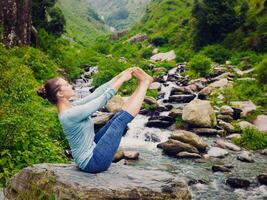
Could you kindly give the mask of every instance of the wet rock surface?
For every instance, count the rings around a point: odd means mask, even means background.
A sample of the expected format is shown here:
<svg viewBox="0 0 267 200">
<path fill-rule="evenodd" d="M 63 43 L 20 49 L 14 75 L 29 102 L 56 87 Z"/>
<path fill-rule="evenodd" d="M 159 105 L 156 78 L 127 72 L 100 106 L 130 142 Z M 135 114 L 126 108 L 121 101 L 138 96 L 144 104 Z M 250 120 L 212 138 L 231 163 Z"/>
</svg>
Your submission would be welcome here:
<svg viewBox="0 0 267 200">
<path fill-rule="evenodd" d="M 44 163 L 25 168 L 20 172 L 14 175 L 10 180 L 6 188 L 7 194 L 7 198 L 17 198 L 20 194 L 33 199 L 37 199 L 40 194 L 35 191 L 41 191 L 45 194 L 54 194 L 55 199 L 138 199 L 163 199 L 169 197 L 173 199 L 190 199 L 190 194 L 186 182 L 180 179 L 175 178 L 168 173 L 157 170 L 149 170 L 149 171 L 119 164 L 113 164 L 108 171 L 96 174 L 90 174 L 85 172 L 81 172 L 74 164 L 46 164 Z M 35 188 L 31 186 L 35 184 Z"/>
</svg>

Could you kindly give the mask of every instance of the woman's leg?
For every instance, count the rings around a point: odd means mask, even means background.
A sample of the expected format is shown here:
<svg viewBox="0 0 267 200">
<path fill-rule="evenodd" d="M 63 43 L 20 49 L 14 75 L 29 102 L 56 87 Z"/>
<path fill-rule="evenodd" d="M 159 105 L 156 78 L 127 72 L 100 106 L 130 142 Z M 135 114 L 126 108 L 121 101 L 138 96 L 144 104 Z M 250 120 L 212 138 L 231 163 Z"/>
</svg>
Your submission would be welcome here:
<svg viewBox="0 0 267 200">
<path fill-rule="evenodd" d="M 89 162 L 85 168 L 84 171 L 91 173 L 96 173 L 107 170 L 111 164 L 113 160 L 115 154 L 118 148 L 124 131 L 127 126 L 128 123 L 134 119 L 135 118 L 131 114 L 126 111 L 122 110 L 120 114 L 112 121 L 110 125 L 105 132 L 96 145 L 96 146 L 93 151 L 93 155 Z"/>
<path fill-rule="evenodd" d="M 146 94 L 147 90 L 154 79 L 149 75 L 142 70 L 143 69 L 138 68 L 138 69 L 134 71 L 133 75 L 139 80 L 139 83 L 137 88 L 133 94 L 129 97 L 122 108 L 123 109 L 130 113 L 131 115 L 136 116 L 139 112 L 140 110 Z"/>
<path fill-rule="evenodd" d="M 106 132 L 108 128 L 114 120 L 114 119 L 120 115 L 120 113 L 121 115 L 123 110 L 119 110 L 119 111 L 115 113 L 111 119 L 102 127 L 101 127 L 97 133 L 95 134 L 94 141 L 95 143 L 99 143 L 98 142 L 101 138 Z"/>
</svg>

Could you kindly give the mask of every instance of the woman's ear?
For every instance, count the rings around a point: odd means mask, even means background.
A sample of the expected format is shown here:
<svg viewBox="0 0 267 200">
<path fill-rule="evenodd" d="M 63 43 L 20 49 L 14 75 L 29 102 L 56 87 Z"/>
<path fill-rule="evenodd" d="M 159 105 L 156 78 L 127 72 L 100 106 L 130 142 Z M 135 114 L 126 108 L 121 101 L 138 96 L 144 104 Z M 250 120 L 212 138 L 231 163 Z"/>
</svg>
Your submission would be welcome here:
<svg viewBox="0 0 267 200">
<path fill-rule="evenodd" d="M 62 92 L 63 91 L 58 91 L 57 93 L 57 97 L 60 98 L 64 98 L 64 96 Z"/>
</svg>

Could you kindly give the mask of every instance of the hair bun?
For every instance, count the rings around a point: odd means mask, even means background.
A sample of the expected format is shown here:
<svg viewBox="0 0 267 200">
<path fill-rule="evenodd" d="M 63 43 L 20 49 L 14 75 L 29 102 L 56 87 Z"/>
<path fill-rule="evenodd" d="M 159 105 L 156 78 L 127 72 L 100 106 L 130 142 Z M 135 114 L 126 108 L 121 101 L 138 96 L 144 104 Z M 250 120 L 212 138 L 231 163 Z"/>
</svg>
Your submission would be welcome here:
<svg viewBox="0 0 267 200">
<path fill-rule="evenodd" d="M 47 95 L 45 87 L 41 87 L 43 88 L 39 88 L 37 91 L 37 94 L 43 98 L 46 99 L 47 97 Z"/>
</svg>

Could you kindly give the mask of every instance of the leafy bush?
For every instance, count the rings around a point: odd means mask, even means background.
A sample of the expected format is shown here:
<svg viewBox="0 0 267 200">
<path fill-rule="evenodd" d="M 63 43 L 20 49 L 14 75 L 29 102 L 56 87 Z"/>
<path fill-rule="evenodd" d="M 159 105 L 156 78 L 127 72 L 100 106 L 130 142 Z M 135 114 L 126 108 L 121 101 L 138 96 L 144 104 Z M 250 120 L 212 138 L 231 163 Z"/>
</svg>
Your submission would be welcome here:
<svg viewBox="0 0 267 200">
<path fill-rule="evenodd" d="M 242 64 L 241 62 L 245 60 L 247 63 L 253 65 L 261 61 L 262 60 L 262 56 L 253 51 L 245 51 L 241 52 L 235 52 L 232 56 L 230 60 L 234 65 L 239 65 L 240 63 Z"/>
<path fill-rule="evenodd" d="M 223 92 L 225 103 L 229 103 L 232 101 L 244 101 L 249 100 L 253 101 L 256 105 L 260 106 L 267 107 L 267 105 L 265 93 L 264 88 L 258 82 L 253 80 L 249 81 L 245 81 L 239 80 L 241 81 L 236 80 L 233 85 L 226 88 Z"/>
<path fill-rule="evenodd" d="M 49 104 L 36 95 L 36 90 L 40 85 L 41 80 L 52 75 L 53 66 L 49 66 L 49 59 L 42 53 L 30 48 L 26 48 L 7 50 L 0 45 L 0 50 L 1 54 L 0 61 L 1 72 L 0 77 L 0 161 L 0 186 L 3 187 L 10 177 L 21 169 L 36 163 L 49 162 L 57 162 L 64 163 L 68 161 L 62 153 L 64 148 L 68 147 L 68 144 L 57 118 L 54 107 Z M 38 61 L 40 69 L 32 69 L 32 66 L 27 66 L 27 63 L 33 64 L 32 61 Z M 29 52 L 37 57 L 28 57 Z M 41 60 L 43 61 L 44 66 L 40 66 Z M 39 77 L 39 82 L 34 78 Z M 25 61 L 25 55 L 27 58 Z"/>
<path fill-rule="evenodd" d="M 231 54 L 230 50 L 227 49 L 222 46 L 222 45 L 217 44 L 215 45 L 209 45 L 203 48 L 200 52 L 201 54 L 205 55 L 210 58 L 215 62 L 223 64 L 229 58 Z"/>
<path fill-rule="evenodd" d="M 264 84 L 267 84 L 267 55 L 256 67 L 256 71 L 258 78 L 259 81 Z"/>
<path fill-rule="evenodd" d="M 207 76 L 209 73 L 211 68 L 212 60 L 206 56 L 201 54 L 197 54 L 189 61 L 189 65 L 190 71 L 194 74 L 198 76 Z"/>
<path fill-rule="evenodd" d="M 156 37 L 152 39 L 151 42 L 154 46 L 162 46 L 164 44 L 168 43 L 168 40 L 166 38 L 160 37 Z"/>
<path fill-rule="evenodd" d="M 176 50 L 175 49 L 176 57 L 176 62 L 180 63 L 181 62 L 188 62 L 190 58 L 194 55 L 194 52 L 191 50 L 187 48 L 180 48 Z"/>
<path fill-rule="evenodd" d="M 143 50 L 142 55 L 143 58 L 148 59 L 152 56 L 152 49 L 148 48 L 147 48 Z"/>
<path fill-rule="evenodd" d="M 253 127 L 248 127 L 247 126 L 241 135 L 241 138 L 235 139 L 232 140 L 237 144 L 242 146 L 250 150 L 254 150 L 263 149 L 267 147 L 267 134 L 260 131 Z"/>
<path fill-rule="evenodd" d="M 56 36 L 60 36 L 65 32 L 65 28 L 66 22 L 63 14 L 61 10 L 57 7 L 53 7 L 48 9 L 48 13 L 51 19 L 52 20 L 48 21 L 47 27 L 47 31 L 55 35 Z"/>
</svg>

